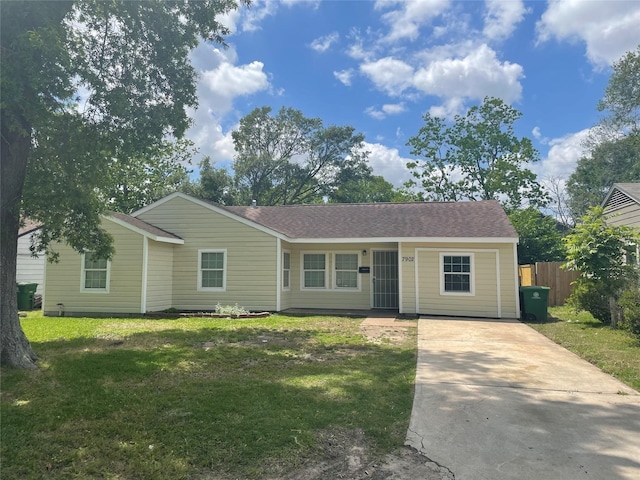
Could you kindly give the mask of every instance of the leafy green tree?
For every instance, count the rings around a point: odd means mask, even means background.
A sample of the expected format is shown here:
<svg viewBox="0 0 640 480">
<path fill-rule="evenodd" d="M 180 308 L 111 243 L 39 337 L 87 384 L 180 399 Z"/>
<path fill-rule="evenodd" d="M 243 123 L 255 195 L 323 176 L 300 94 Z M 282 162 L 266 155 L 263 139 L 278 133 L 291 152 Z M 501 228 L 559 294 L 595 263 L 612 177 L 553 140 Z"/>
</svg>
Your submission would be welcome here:
<svg viewBox="0 0 640 480">
<path fill-rule="evenodd" d="M 595 146 L 590 153 L 579 159 L 576 168 L 567 181 L 567 192 L 569 196 L 569 207 L 574 218 L 579 218 L 586 213 L 589 208 L 600 205 L 613 184 L 617 182 L 640 182 L 640 130 L 618 139 L 605 141 Z"/>
<path fill-rule="evenodd" d="M 141 158 L 134 158 L 123 160 L 119 158 L 112 159 L 108 166 L 108 186 L 101 192 L 108 209 L 119 212 L 131 213 L 175 191 L 188 180 L 189 171 L 185 165 L 189 164 L 193 153 L 191 141 L 165 142 L 150 150 L 149 154 Z"/>
<path fill-rule="evenodd" d="M 562 238 L 562 228 L 554 218 L 543 214 L 538 210 L 532 207 L 514 211 L 508 215 L 519 236 L 518 259 L 518 264 L 532 264 L 538 262 L 552 262 L 565 260 L 565 253 Z"/>
<path fill-rule="evenodd" d="M 621 132 L 640 132 L 640 43 L 635 51 L 629 51 L 619 60 L 612 65 L 613 71 L 603 97 L 597 105 L 597 110 L 608 113 L 602 120 L 601 124 L 605 129 L 617 135 Z"/>
<path fill-rule="evenodd" d="M 144 159 L 167 138 L 181 138 L 189 124 L 185 111 L 197 103 L 195 73 L 189 61 L 189 52 L 203 39 L 221 43 L 228 30 L 216 20 L 238 6 L 235 0 L 142 2 L 86 0 L 82 1 L 0 2 L 0 88 L 1 170 L 0 323 L 0 363 L 34 369 L 36 357 L 21 329 L 18 317 L 15 285 L 17 237 L 21 214 L 44 223 L 40 246 L 51 255 L 50 241 L 65 241 L 80 252 L 89 248 L 101 257 L 112 253 L 110 238 L 100 227 L 100 214 L 106 210 L 105 194 L 111 187 L 115 157 L 122 161 Z"/>
<path fill-rule="evenodd" d="M 338 187 L 329 197 L 329 202 L 342 203 L 364 203 L 387 202 L 404 202 L 417 201 L 417 198 L 409 192 L 401 189 L 396 189 L 392 184 L 388 182 L 381 176 L 376 176 L 373 175 L 341 183 Z"/>
<path fill-rule="evenodd" d="M 566 268 L 580 272 L 571 300 L 576 305 L 589 311 L 601 320 L 610 320 L 613 327 L 617 327 L 618 311 L 617 303 L 626 286 L 637 279 L 637 267 L 634 261 L 629 261 L 635 254 L 635 250 L 640 241 L 640 236 L 631 227 L 608 224 L 602 207 L 592 207 L 581 219 L 571 234 L 564 237 L 567 259 Z M 603 302 L 608 302 L 608 315 L 603 314 L 607 309 Z"/>
<path fill-rule="evenodd" d="M 528 138 L 518 138 L 514 132 L 514 124 L 521 117 L 521 113 L 499 99 L 486 97 L 481 105 L 471 107 L 465 115 L 457 115 L 452 125 L 448 125 L 445 119 L 427 113 L 424 117 L 425 124 L 416 136 L 410 138 L 408 145 L 412 147 L 411 153 L 424 158 L 407 164 L 414 177 L 410 185 L 420 185 L 424 190 L 425 199 L 442 201 L 498 199 L 507 209 L 519 208 L 524 205 L 543 206 L 549 200 L 536 180 L 536 176 L 526 166 L 539 160 L 539 155 Z"/>
<path fill-rule="evenodd" d="M 304 117 L 300 111 L 284 107 L 273 117 L 269 106 L 256 109 L 240 120 L 240 128 L 232 133 L 237 154 L 233 164 L 235 179 L 246 203 L 255 200 L 261 205 L 280 205 L 321 201 L 323 196 L 329 196 L 347 177 L 352 178 L 369 175 L 371 171 L 366 162 L 367 154 L 363 149 L 364 137 L 349 126 L 334 126 L 324 127 L 320 119 Z"/>
<path fill-rule="evenodd" d="M 239 193 L 237 189 L 233 175 L 223 168 L 216 168 L 211 165 L 210 158 L 207 157 L 200 162 L 199 167 L 200 170 L 198 179 L 193 182 L 185 182 L 181 188 L 184 192 L 200 198 L 224 205 L 233 205 L 237 204 Z"/>
</svg>

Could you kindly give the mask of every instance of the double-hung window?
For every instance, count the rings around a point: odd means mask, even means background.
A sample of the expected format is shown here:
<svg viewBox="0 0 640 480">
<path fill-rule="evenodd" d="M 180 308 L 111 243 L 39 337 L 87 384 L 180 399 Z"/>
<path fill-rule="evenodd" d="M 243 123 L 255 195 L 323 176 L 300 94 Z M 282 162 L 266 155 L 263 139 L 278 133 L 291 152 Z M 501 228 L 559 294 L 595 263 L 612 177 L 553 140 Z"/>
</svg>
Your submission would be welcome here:
<svg viewBox="0 0 640 480">
<path fill-rule="evenodd" d="M 282 257 L 282 290 L 290 290 L 290 252 L 284 251 Z"/>
<path fill-rule="evenodd" d="M 451 255 L 441 254 L 441 261 L 442 274 L 441 281 L 441 293 L 452 294 L 474 294 L 474 289 L 473 274 L 472 270 L 473 262 L 473 255 L 469 254 L 465 255 Z"/>
<path fill-rule="evenodd" d="M 334 257 L 335 271 L 335 289 L 358 289 L 358 253 L 336 253 Z"/>
<path fill-rule="evenodd" d="M 82 267 L 81 290 L 85 292 L 108 293 L 109 289 L 110 263 L 107 259 L 98 257 L 89 251 L 82 255 Z"/>
<path fill-rule="evenodd" d="M 323 253 L 303 253 L 303 288 L 308 289 L 326 289 L 326 255 Z"/>
<path fill-rule="evenodd" d="M 226 250 L 199 250 L 198 255 L 198 291 L 224 291 L 226 288 Z"/>
</svg>

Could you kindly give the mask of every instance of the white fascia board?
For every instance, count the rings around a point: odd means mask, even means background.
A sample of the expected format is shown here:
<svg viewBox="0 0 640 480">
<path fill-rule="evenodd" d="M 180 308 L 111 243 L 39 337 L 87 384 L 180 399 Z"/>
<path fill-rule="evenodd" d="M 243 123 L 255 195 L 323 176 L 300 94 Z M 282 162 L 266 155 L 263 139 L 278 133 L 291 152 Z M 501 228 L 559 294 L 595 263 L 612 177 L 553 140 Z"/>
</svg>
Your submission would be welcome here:
<svg viewBox="0 0 640 480">
<path fill-rule="evenodd" d="M 112 222 L 121 226 L 150 239 L 158 242 L 174 244 L 184 244 L 184 240 L 179 238 L 159 236 L 146 231 L 117 218 L 108 216 L 104 216 L 102 217 Z"/>
<path fill-rule="evenodd" d="M 499 243 L 518 244 L 518 238 L 512 237 L 418 237 L 363 237 L 361 238 L 285 238 L 286 242 L 302 244 L 319 243 L 393 243 L 397 242 L 408 243 L 480 243 L 484 244 L 491 243 Z"/>
<path fill-rule="evenodd" d="M 175 192 L 160 200 L 131 214 L 131 216 L 136 217 L 166 202 L 175 198 L 181 198 L 208 209 L 226 217 L 241 223 L 273 236 L 282 240 L 289 241 L 286 236 L 276 231 L 252 221 L 244 218 L 204 201 L 180 192 Z"/>
</svg>

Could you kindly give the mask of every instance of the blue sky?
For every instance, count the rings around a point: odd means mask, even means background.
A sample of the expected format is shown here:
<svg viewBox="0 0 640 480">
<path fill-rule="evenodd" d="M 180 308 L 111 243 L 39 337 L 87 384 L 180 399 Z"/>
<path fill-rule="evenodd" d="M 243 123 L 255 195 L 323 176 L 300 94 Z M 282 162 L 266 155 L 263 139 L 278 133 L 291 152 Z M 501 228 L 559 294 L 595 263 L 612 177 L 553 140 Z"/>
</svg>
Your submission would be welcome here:
<svg viewBox="0 0 640 480">
<path fill-rule="evenodd" d="M 203 155 L 208 155 L 219 165 L 229 165 L 234 155 L 231 133 L 241 118 L 255 108 L 268 105 L 275 111 L 284 106 L 301 110 L 306 117 L 320 117 L 326 125 L 351 125 L 364 134 L 373 171 L 398 187 L 410 177 L 405 163 L 413 158 L 405 143 L 420 130 L 425 112 L 449 118 L 480 102 L 486 96 L 498 96 L 524 114 L 516 125 L 517 135 L 531 137 L 542 159 L 532 168 L 542 181 L 550 177 L 564 179 L 573 172 L 577 160 L 583 153 L 582 140 L 600 116 L 595 107 L 606 87 L 613 62 L 640 44 L 640 1 L 630 0 L 558 0 L 529 2 L 518 0 L 454 1 L 444 0 L 386 0 L 370 1 L 254 0 L 253 5 L 219 19 L 234 32 L 227 38 L 228 48 L 203 43 L 192 53 L 192 61 L 199 75 L 199 109 L 189 112 L 195 122 L 188 134 Z"/>
</svg>

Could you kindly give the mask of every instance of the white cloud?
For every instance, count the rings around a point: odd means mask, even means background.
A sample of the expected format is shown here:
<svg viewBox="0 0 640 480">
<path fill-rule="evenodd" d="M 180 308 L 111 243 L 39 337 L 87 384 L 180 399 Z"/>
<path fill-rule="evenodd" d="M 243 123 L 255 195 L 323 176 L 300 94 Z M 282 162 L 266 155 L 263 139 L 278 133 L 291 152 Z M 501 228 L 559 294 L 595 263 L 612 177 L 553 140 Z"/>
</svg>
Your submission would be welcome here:
<svg viewBox="0 0 640 480">
<path fill-rule="evenodd" d="M 199 74 L 197 89 L 199 104 L 198 109 L 187 112 L 194 122 L 186 137 L 194 142 L 202 156 L 208 155 L 215 161 L 231 160 L 233 156 L 233 144 L 229 130 L 225 132 L 222 126 L 224 123 L 235 122 L 233 107 L 234 99 L 261 91 L 270 90 L 271 86 L 267 75 L 263 70 L 264 66 L 261 62 L 256 61 L 243 65 L 235 65 L 237 56 L 233 48 L 222 50 L 203 43 L 194 50 L 191 55 L 192 62 Z"/>
<path fill-rule="evenodd" d="M 375 5 L 375 10 L 385 10 L 391 7 L 399 7 L 398 9 L 386 12 L 382 16 L 382 20 L 390 26 L 390 31 L 385 40 L 392 42 L 403 39 L 416 40 L 420 33 L 420 28 L 426 25 L 435 17 L 439 15 L 447 9 L 450 4 L 450 0 L 378 0 Z"/>
<path fill-rule="evenodd" d="M 366 108 L 364 112 L 372 118 L 376 119 L 377 120 L 381 120 L 385 118 L 386 116 L 384 112 L 376 109 L 375 107 L 371 106 Z"/>
<path fill-rule="evenodd" d="M 448 58 L 432 62 L 425 68 L 420 69 L 415 73 L 414 83 L 417 88 L 425 93 L 446 98 L 458 97 L 473 99 L 481 99 L 487 96 L 502 98 L 505 102 L 510 103 L 517 100 L 521 97 L 522 87 L 520 80 L 523 76 L 523 69 L 521 65 L 505 61 L 500 63 L 494 50 L 483 44 L 463 58 Z"/>
<path fill-rule="evenodd" d="M 592 64 L 599 67 L 609 65 L 620 58 L 625 52 L 635 49 L 640 41 L 640 2 L 634 1 L 589 1 L 567 0 L 550 0 L 548 7 L 537 24 L 538 42 L 544 42 L 554 38 L 559 41 L 567 41 L 571 43 L 584 42 L 586 46 L 586 54 Z"/>
<path fill-rule="evenodd" d="M 371 143 L 365 142 L 364 145 L 366 151 L 370 152 L 368 157 L 370 165 L 373 169 L 373 174 L 381 176 L 396 187 L 400 187 L 412 177 L 405 164 L 413 159 L 408 158 L 404 158 L 400 156 L 398 149 L 388 147 L 378 143 Z"/>
<path fill-rule="evenodd" d="M 327 35 L 317 38 L 311 42 L 310 47 L 317 52 L 322 53 L 326 52 L 332 45 L 338 41 L 339 37 L 338 32 L 333 32 Z"/>
<path fill-rule="evenodd" d="M 237 66 L 224 62 L 215 69 L 202 73 L 202 83 L 215 94 L 229 101 L 238 96 L 251 94 L 268 88 L 269 84 L 267 76 L 263 71 L 264 64 L 258 61 L 254 61 L 248 64 Z"/>
<path fill-rule="evenodd" d="M 484 26 L 483 33 L 485 37 L 491 40 L 503 40 L 509 37 L 513 32 L 517 24 L 523 20 L 524 16 L 527 11 L 522 0 L 486 0 L 486 13 L 484 19 Z"/>
<path fill-rule="evenodd" d="M 432 116 L 443 118 L 452 119 L 456 116 L 454 115 L 462 114 L 464 110 L 464 102 L 462 98 L 458 97 L 454 97 L 446 100 L 443 104 L 430 107 L 429 112 Z"/>
<path fill-rule="evenodd" d="M 549 141 L 550 148 L 545 158 L 537 164 L 532 165 L 531 169 L 537 174 L 539 178 L 561 178 L 565 179 L 575 171 L 578 159 L 587 152 L 583 144 L 589 134 L 589 130 L 585 129 L 578 132 L 566 135 Z"/>
<path fill-rule="evenodd" d="M 360 66 L 360 70 L 371 79 L 378 88 L 385 91 L 390 95 L 399 95 L 406 89 L 411 86 L 414 72 L 413 67 L 402 61 L 390 57 L 386 57 L 376 61 L 365 63 Z"/>
<path fill-rule="evenodd" d="M 303 5 L 313 9 L 317 9 L 320 0 L 253 0 L 250 6 L 242 9 L 242 31 L 254 31 L 260 29 L 260 24 L 266 17 L 275 15 L 280 5 L 284 5 L 287 7 L 293 7 L 299 5 Z"/>
<path fill-rule="evenodd" d="M 334 77 L 340 81 L 342 83 L 347 86 L 351 86 L 352 80 L 354 73 L 353 69 L 347 69 L 349 70 L 335 71 L 333 73 Z"/>
<path fill-rule="evenodd" d="M 406 111 L 406 107 L 404 103 L 398 103 L 396 104 L 384 104 L 382 107 L 382 111 L 386 113 L 388 115 L 396 115 L 402 113 Z"/>
<path fill-rule="evenodd" d="M 383 119 L 390 115 L 397 115 L 406 111 L 406 107 L 404 103 L 399 103 L 395 104 L 384 104 L 380 110 L 379 110 L 372 106 L 367 108 L 364 112 L 373 118 L 379 120 Z"/>
</svg>

